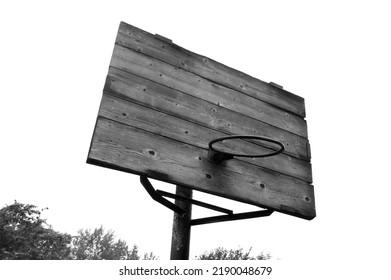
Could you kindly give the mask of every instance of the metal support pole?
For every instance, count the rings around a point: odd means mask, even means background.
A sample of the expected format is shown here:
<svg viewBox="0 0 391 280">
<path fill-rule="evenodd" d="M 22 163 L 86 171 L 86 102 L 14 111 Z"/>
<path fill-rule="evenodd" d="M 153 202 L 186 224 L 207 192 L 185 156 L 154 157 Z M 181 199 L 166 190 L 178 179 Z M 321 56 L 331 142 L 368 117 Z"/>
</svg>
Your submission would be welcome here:
<svg viewBox="0 0 391 280">
<path fill-rule="evenodd" d="M 173 225 L 172 232 L 171 255 L 170 260 L 188 260 L 189 258 L 190 245 L 191 225 L 191 220 L 192 204 L 187 202 L 176 199 L 174 204 L 186 211 L 186 213 L 182 214 L 174 213 Z M 177 185 L 176 188 L 176 195 L 192 199 L 192 189 Z"/>
</svg>

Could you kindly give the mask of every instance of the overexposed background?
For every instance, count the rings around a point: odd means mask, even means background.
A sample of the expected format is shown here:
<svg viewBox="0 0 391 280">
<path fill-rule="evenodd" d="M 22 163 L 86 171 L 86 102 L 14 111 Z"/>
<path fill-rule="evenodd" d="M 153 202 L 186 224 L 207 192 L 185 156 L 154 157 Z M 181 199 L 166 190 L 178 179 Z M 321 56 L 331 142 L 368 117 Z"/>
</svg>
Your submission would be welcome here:
<svg viewBox="0 0 391 280">
<path fill-rule="evenodd" d="M 38 1 L 3 2 L 0 11 L 1 130 L 0 145 L 1 149 L 0 208 L 16 201 L 50 208 L 44 215 L 55 230 L 75 234 L 80 229 L 104 227 L 113 231 L 130 245 L 137 244 L 142 252 L 152 251 L 163 260 L 169 259 L 173 213 L 151 199 L 140 183 L 137 176 L 85 164 L 117 31 L 121 20 L 151 33 L 163 35 L 188 50 L 201 54 L 267 82 L 271 81 L 283 85 L 285 89 L 305 98 L 309 136 L 311 145 L 317 216 L 314 220 L 308 221 L 277 213 L 265 218 L 198 226 L 192 229 L 190 257 L 219 246 L 230 248 L 253 247 L 253 253 L 270 252 L 275 259 L 302 261 L 308 265 L 325 266 L 324 276 L 328 275 L 327 262 L 333 261 L 336 271 L 350 275 L 380 272 L 381 264 L 374 269 L 357 265 L 363 261 L 385 262 L 390 252 L 389 197 L 391 184 L 388 179 L 390 152 L 390 81 L 391 67 L 390 8 L 386 1 L 258 1 Z M 222 205 L 239 212 L 255 208 L 228 201 L 220 201 Z M 194 206 L 194 217 L 214 214 Z M 174 192 L 176 187 L 153 181 L 155 186 Z"/>
</svg>

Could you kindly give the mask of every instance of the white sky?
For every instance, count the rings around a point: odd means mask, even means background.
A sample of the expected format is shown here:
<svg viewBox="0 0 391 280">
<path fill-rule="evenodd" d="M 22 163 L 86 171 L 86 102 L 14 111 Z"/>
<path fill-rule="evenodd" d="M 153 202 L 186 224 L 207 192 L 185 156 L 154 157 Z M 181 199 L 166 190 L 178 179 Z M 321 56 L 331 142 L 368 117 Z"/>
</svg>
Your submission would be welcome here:
<svg viewBox="0 0 391 280">
<path fill-rule="evenodd" d="M 163 259 L 169 259 L 171 238 L 172 212 L 151 199 L 141 185 L 137 176 L 90 165 L 85 163 L 119 23 L 123 21 L 147 31 L 165 36 L 184 48 L 209 57 L 267 82 L 271 81 L 283 85 L 285 89 L 305 98 L 309 136 L 312 149 L 313 174 L 318 218 L 308 221 L 277 213 L 265 218 L 200 226 L 192 228 L 191 257 L 218 246 L 253 248 L 253 253 L 270 252 L 276 259 L 299 260 L 313 265 L 332 260 L 349 260 L 349 265 L 343 262 L 338 269 L 346 272 L 355 270 L 359 261 L 384 260 L 390 253 L 389 198 L 391 184 L 388 179 L 390 151 L 388 147 L 390 139 L 389 111 L 391 62 L 390 15 L 391 10 L 386 1 L 328 1 L 318 5 L 313 1 L 64 1 L 60 4 L 53 1 L 13 1 L 1 5 L 0 14 L 1 128 L 0 144 L 1 148 L 0 207 L 17 201 L 50 208 L 45 215 L 55 230 L 76 234 L 78 229 L 105 226 L 130 245 L 137 244 L 142 252 L 152 251 Z M 238 212 L 254 208 L 224 200 L 221 204 Z M 154 181 L 154 186 L 173 192 L 175 187 Z M 194 207 L 195 217 L 213 214 Z"/>
</svg>

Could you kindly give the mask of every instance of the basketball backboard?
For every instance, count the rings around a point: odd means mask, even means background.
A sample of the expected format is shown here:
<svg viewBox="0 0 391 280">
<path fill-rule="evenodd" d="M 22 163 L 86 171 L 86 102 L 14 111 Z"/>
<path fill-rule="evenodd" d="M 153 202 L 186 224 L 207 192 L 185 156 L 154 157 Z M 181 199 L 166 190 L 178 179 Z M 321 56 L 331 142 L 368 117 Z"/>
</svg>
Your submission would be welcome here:
<svg viewBox="0 0 391 280">
<path fill-rule="evenodd" d="M 94 164 L 156 179 L 227 198 L 307 219 L 316 217 L 310 158 L 310 152 L 305 115 L 304 99 L 284 90 L 276 84 L 266 83 L 201 55 L 196 54 L 174 44 L 166 38 L 146 32 L 122 22 L 118 32 L 87 161 Z M 285 148 L 283 153 L 268 158 L 236 158 L 218 163 L 208 160 L 208 143 L 214 139 L 231 135 L 250 135 L 267 137 L 282 142 Z M 272 143 L 247 139 L 226 141 L 218 144 L 219 149 L 235 153 L 252 154 L 271 153 L 276 147 Z"/>
</svg>

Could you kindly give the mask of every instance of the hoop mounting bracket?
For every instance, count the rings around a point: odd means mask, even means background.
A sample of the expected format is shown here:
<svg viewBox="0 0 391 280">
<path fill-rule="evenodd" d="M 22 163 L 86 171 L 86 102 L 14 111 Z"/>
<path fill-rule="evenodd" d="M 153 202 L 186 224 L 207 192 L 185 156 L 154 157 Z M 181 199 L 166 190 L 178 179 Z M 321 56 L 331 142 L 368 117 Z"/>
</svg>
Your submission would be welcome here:
<svg viewBox="0 0 391 280">
<path fill-rule="evenodd" d="M 220 152 L 212 151 L 214 150 L 209 149 L 207 159 L 210 161 L 214 162 L 219 163 L 223 161 L 232 159 L 235 157 L 232 155 Z"/>
</svg>

